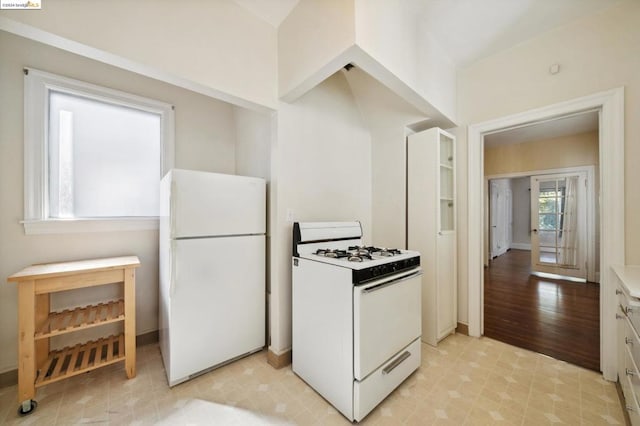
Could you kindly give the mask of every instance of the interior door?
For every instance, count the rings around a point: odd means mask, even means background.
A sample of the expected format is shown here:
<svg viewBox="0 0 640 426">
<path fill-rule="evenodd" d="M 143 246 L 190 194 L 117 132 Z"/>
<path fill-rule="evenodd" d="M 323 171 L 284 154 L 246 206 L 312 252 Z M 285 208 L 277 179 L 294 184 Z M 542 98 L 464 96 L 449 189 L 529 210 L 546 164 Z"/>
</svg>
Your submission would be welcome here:
<svg viewBox="0 0 640 426">
<path fill-rule="evenodd" d="M 498 230 L 498 205 L 499 193 L 497 184 L 491 181 L 490 186 L 490 245 L 491 249 L 490 252 L 491 258 L 498 256 L 499 243 Z"/>
<path fill-rule="evenodd" d="M 587 227 L 586 188 L 586 173 L 569 173 L 565 174 L 531 176 L 531 257 L 532 273 L 548 273 L 580 279 L 586 281 Z"/>
<path fill-rule="evenodd" d="M 510 238 L 511 206 L 511 191 L 507 188 L 504 179 L 490 182 L 490 231 L 491 253 L 491 259 L 503 254 L 508 250 L 511 239 Z"/>
</svg>

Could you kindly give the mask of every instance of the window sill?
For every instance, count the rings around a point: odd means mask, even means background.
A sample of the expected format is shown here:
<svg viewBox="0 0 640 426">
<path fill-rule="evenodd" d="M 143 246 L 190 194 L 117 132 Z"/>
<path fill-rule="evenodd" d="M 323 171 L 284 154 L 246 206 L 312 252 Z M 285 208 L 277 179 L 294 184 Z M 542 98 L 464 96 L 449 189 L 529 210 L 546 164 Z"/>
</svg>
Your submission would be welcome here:
<svg viewBox="0 0 640 426">
<path fill-rule="evenodd" d="M 84 233 L 107 232 L 133 231 L 150 230 L 157 230 L 159 222 L 158 217 L 128 217 L 124 218 L 73 219 L 26 220 L 21 222 L 24 226 L 26 235 L 53 234 Z"/>
</svg>

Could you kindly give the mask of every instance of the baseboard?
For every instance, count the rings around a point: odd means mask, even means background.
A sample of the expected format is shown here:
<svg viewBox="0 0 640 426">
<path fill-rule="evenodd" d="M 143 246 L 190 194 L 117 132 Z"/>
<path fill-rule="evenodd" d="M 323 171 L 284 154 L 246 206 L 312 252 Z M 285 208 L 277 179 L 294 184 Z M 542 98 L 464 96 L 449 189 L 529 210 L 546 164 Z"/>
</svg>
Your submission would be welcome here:
<svg viewBox="0 0 640 426">
<path fill-rule="evenodd" d="M 136 346 L 138 347 L 154 343 L 157 343 L 159 340 L 159 330 L 155 330 L 150 332 L 139 335 L 136 336 Z"/>
<path fill-rule="evenodd" d="M 11 370 L 3 373 L 0 373 L 0 388 L 8 387 L 17 384 L 18 380 L 18 371 L 16 368 L 15 370 Z"/>
<path fill-rule="evenodd" d="M 8 387 L 14 385 L 18 384 L 18 370 L 14 369 L 0 374 L 0 388 Z M 157 343 L 159 340 L 159 330 L 149 332 L 136 336 L 136 346 L 138 347 L 143 346 L 148 344 Z"/>
<path fill-rule="evenodd" d="M 291 364 L 292 360 L 292 354 L 291 350 L 288 350 L 283 353 L 279 355 L 275 354 L 270 348 L 267 353 L 267 363 L 276 369 L 280 369 Z"/>
<path fill-rule="evenodd" d="M 469 331 L 468 326 L 469 325 L 458 322 L 457 325 L 455 332 L 459 334 L 462 334 L 467 336 L 469 335 Z"/>
<path fill-rule="evenodd" d="M 531 249 L 531 244 L 525 243 L 511 243 L 510 246 L 511 249 L 528 250 L 530 251 Z"/>
</svg>

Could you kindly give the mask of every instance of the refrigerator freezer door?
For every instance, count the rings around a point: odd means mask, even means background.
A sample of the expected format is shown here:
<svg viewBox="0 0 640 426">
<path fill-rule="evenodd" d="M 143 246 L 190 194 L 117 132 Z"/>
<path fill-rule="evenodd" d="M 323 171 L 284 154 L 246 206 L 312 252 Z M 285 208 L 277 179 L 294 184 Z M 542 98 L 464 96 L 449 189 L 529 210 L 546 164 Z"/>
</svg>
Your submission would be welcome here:
<svg viewBox="0 0 640 426">
<path fill-rule="evenodd" d="M 192 375 L 245 354 L 261 349 L 265 344 L 265 236 L 243 236 L 178 240 L 172 241 L 173 257 L 173 281 L 169 294 L 169 314 L 168 341 L 170 353 L 167 373 L 170 386 L 186 380 Z"/>
<path fill-rule="evenodd" d="M 257 178 L 175 169 L 167 175 L 171 182 L 170 188 L 172 229 L 171 238 L 235 235 L 264 234 L 266 227 L 266 184 L 263 179 Z"/>
</svg>

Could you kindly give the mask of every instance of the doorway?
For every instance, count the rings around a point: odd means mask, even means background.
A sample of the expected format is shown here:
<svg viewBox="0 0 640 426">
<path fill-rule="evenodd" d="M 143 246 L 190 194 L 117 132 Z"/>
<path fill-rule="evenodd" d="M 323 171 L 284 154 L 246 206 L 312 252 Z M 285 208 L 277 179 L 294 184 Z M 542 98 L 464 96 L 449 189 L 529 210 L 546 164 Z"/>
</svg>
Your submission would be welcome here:
<svg viewBox="0 0 640 426">
<path fill-rule="evenodd" d="M 615 380 L 617 364 L 615 346 L 615 280 L 611 265 L 624 263 L 624 170 L 620 165 L 624 164 L 624 88 L 619 88 L 476 124 L 468 126 L 468 165 L 467 174 L 468 196 L 466 209 L 467 227 L 467 267 L 460 272 L 467 275 L 468 289 L 468 323 L 470 336 L 482 336 L 484 329 L 483 309 L 483 275 L 486 238 L 483 234 L 484 224 L 483 206 L 485 198 L 483 156 L 484 136 L 505 129 L 594 109 L 599 111 L 600 200 L 598 213 L 600 218 L 600 267 L 601 273 L 600 298 L 600 346 L 601 360 L 600 367 L 605 379 Z"/>
<path fill-rule="evenodd" d="M 520 347 L 548 355 L 593 370 L 599 370 L 600 356 L 600 339 L 599 284 L 586 281 L 586 258 L 594 253 L 594 249 L 587 250 L 587 239 L 594 243 L 595 227 L 587 228 L 587 218 L 595 210 L 590 204 L 596 197 L 586 195 L 594 189 L 588 184 L 595 172 L 593 167 L 576 167 L 567 169 L 556 169 L 517 173 L 497 178 L 487 177 L 489 214 L 487 219 L 490 257 L 484 273 L 484 335 Z M 596 129 L 592 132 L 553 139 L 554 145 L 559 146 L 568 142 L 583 150 L 592 151 L 590 156 L 597 163 L 598 142 Z M 546 143 L 531 142 L 516 149 L 534 151 L 532 144 L 543 150 Z M 575 241 L 566 237 L 577 231 L 578 237 Z M 578 140 L 584 140 L 584 147 L 574 143 Z M 489 149 L 487 158 L 497 154 Z M 581 282 L 575 282 L 579 273 Z M 499 152 L 502 158 L 509 159 Z"/>
</svg>

